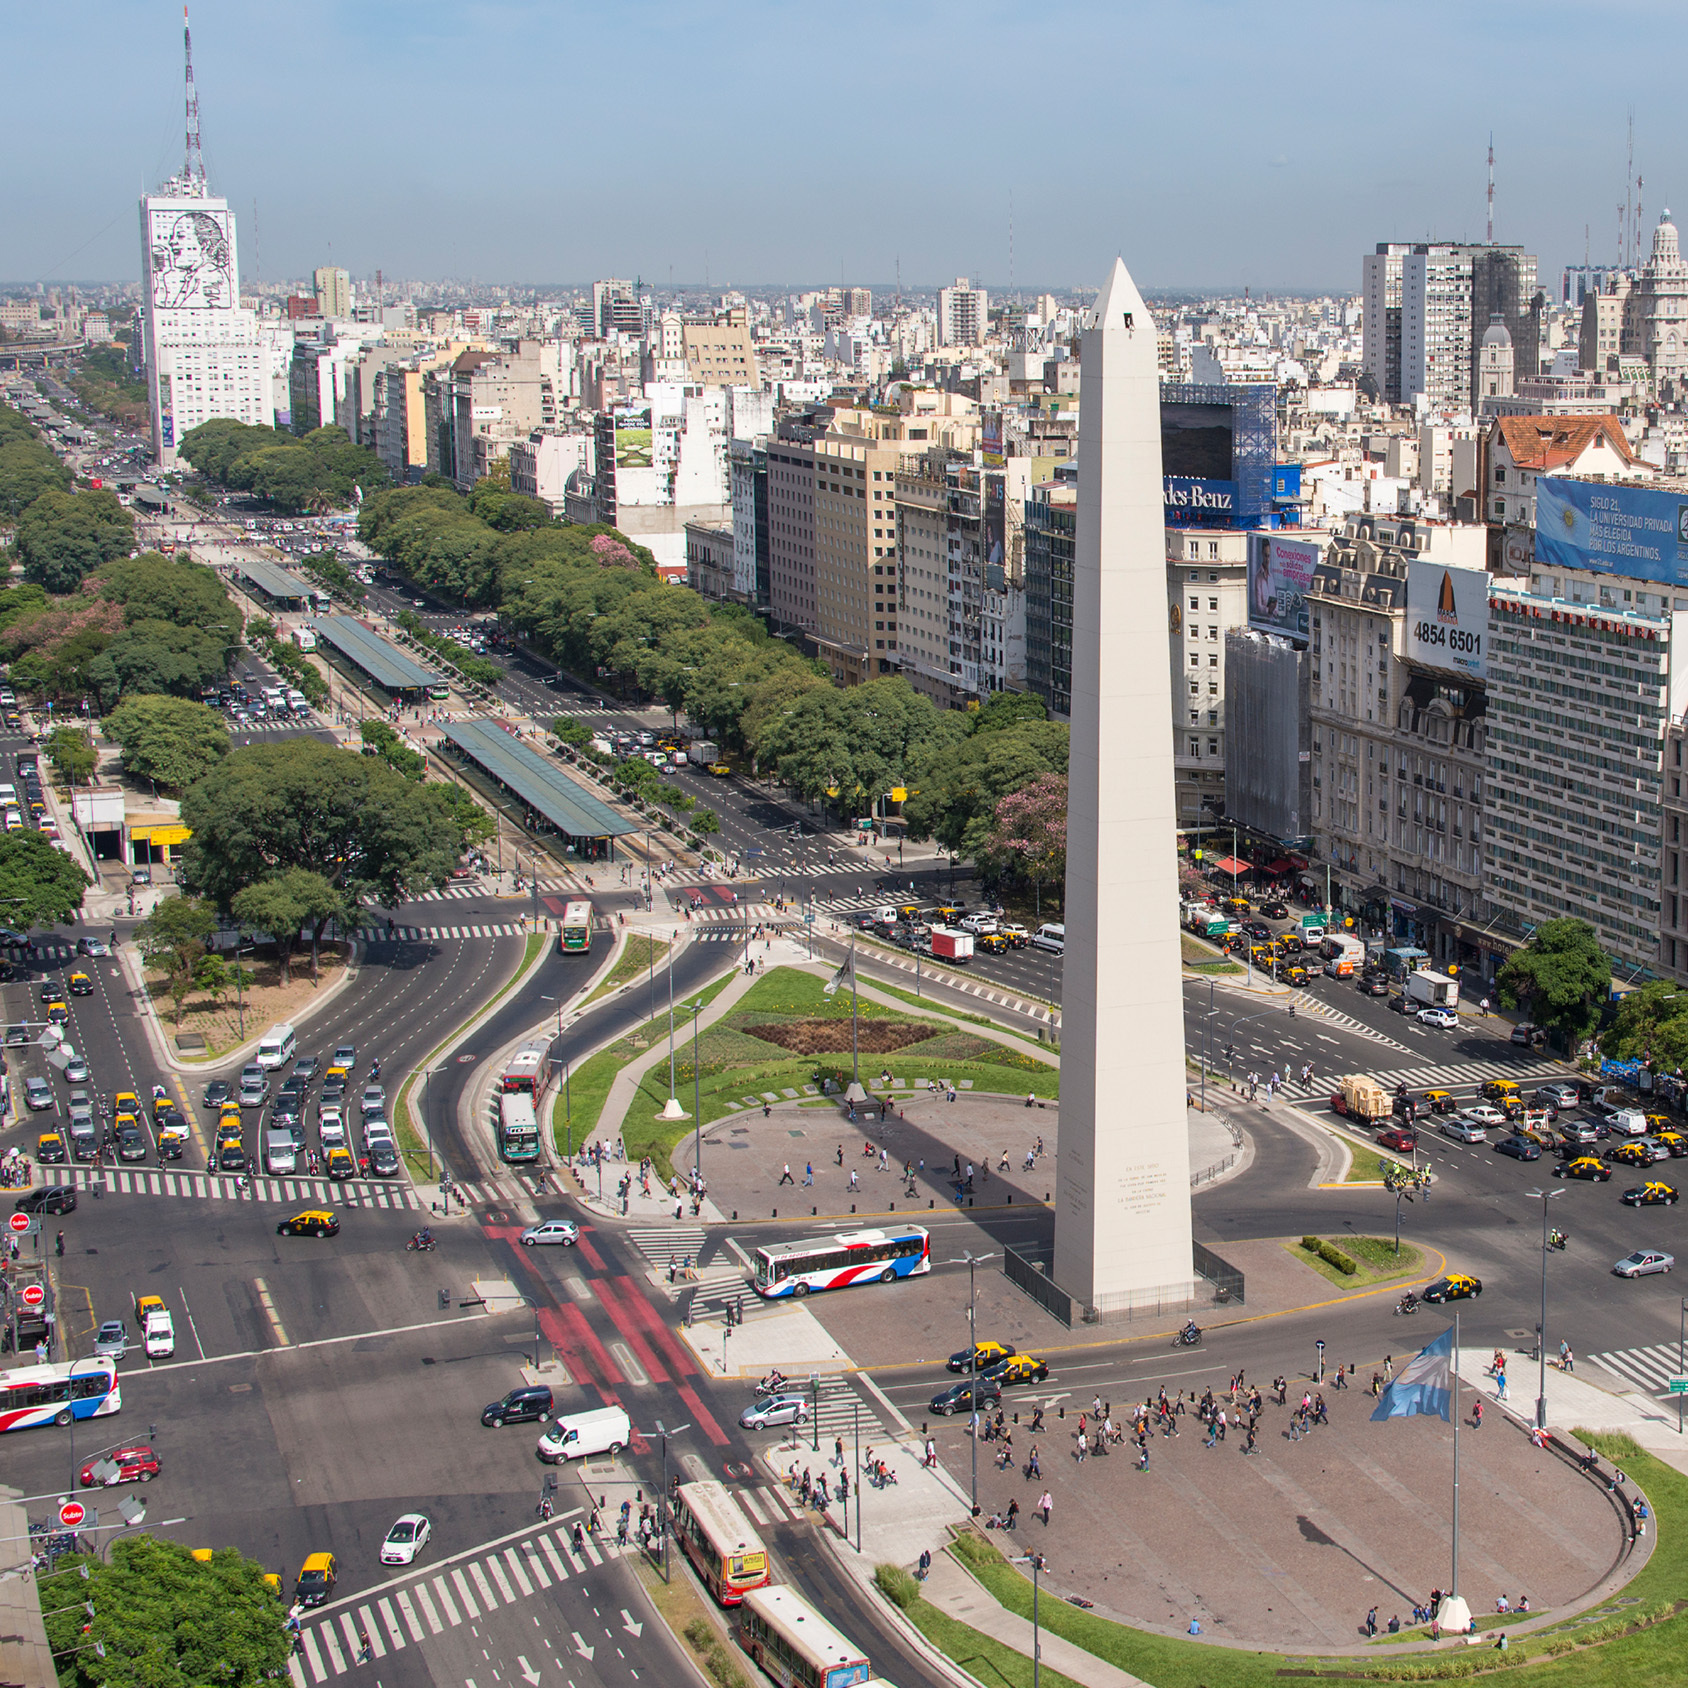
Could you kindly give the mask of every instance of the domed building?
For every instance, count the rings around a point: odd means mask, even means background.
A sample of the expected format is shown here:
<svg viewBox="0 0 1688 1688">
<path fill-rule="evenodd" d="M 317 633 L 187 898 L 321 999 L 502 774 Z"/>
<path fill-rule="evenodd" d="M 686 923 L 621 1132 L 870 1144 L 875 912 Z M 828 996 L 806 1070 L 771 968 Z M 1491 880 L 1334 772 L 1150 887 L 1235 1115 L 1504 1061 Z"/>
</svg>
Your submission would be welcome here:
<svg viewBox="0 0 1688 1688">
<path fill-rule="evenodd" d="M 1688 379 L 1688 263 L 1682 259 L 1677 231 L 1668 209 L 1662 212 L 1654 233 L 1650 257 L 1624 299 L 1623 353 L 1645 359 L 1656 393 L 1667 401 L 1681 396 Z"/>
<path fill-rule="evenodd" d="M 1514 395 L 1515 359 L 1512 338 L 1502 316 L 1496 312 L 1491 317 L 1489 326 L 1483 336 L 1479 351 L 1478 370 L 1478 396 L 1480 413 L 1485 407 L 1485 401 L 1500 398 L 1509 398 Z"/>
</svg>

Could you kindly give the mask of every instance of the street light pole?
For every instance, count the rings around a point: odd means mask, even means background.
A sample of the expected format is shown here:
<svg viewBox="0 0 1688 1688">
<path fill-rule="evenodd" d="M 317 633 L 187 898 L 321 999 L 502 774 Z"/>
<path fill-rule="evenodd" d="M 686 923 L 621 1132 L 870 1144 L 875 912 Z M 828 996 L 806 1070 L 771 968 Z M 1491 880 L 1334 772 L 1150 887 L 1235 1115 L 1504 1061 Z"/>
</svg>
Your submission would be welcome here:
<svg viewBox="0 0 1688 1688">
<path fill-rule="evenodd" d="M 694 1017 L 694 1036 L 693 1055 L 694 1077 L 694 1171 L 697 1178 L 701 1182 L 701 1117 L 700 1094 L 699 1039 L 700 1014 L 704 1005 L 700 996 L 691 1006 Z"/>
<path fill-rule="evenodd" d="M 1039 1574 L 1045 1563 L 1043 1555 L 1034 1553 L 1023 1556 L 1015 1556 L 1013 1563 L 1027 1563 L 1031 1569 L 1034 1588 L 1033 1611 L 1032 1617 L 1034 1633 L 1033 1664 L 1033 1688 L 1040 1688 L 1040 1650 L 1039 1595 Z"/>
<path fill-rule="evenodd" d="M 1539 1379 L 1536 1412 L 1536 1429 L 1545 1429 L 1547 1422 L 1545 1383 L 1547 1340 L 1546 1322 L 1547 1306 L 1547 1285 L 1548 1227 L 1549 1202 L 1563 1194 L 1562 1190 L 1532 1190 L 1527 1193 L 1531 1198 L 1540 1200 L 1542 1205 L 1541 1278 L 1540 1321 L 1538 1328 L 1538 1349 Z"/>
<path fill-rule="evenodd" d="M 981 1416 L 977 1392 L 978 1360 L 976 1336 L 975 1276 L 977 1265 L 995 1258 L 994 1253 L 976 1255 L 970 1252 L 960 1257 L 953 1258 L 945 1264 L 967 1264 L 969 1271 L 969 1346 L 970 1412 L 972 1420 L 971 1453 L 971 1485 L 970 1494 L 971 1516 L 977 1517 L 980 1510 L 977 1497 L 977 1451 Z"/>
</svg>

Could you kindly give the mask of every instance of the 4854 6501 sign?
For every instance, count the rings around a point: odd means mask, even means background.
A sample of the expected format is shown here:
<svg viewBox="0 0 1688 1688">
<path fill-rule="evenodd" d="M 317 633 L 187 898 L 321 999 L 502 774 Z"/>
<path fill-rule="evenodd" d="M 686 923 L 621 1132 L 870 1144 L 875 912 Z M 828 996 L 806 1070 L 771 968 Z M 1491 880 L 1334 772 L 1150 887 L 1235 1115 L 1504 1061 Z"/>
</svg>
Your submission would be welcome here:
<svg viewBox="0 0 1688 1688">
<path fill-rule="evenodd" d="M 1409 565 L 1407 645 L 1405 654 L 1410 661 L 1479 683 L 1486 678 L 1486 647 L 1489 620 L 1488 599 L 1489 578 L 1486 571 L 1415 561 Z"/>
</svg>

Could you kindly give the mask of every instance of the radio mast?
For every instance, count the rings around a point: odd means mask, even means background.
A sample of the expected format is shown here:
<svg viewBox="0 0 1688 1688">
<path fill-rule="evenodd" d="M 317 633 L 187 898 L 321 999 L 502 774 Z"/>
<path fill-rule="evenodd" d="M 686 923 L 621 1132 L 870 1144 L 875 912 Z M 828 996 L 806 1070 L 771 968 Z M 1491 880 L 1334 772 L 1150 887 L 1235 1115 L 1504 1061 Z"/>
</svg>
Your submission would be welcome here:
<svg viewBox="0 0 1688 1688">
<path fill-rule="evenodd" d="M 201 141 L 199 107 L 193 69 L 188 9 L 184 3 L 185 105 L 185 151 L 184 178 L 203 194 L 205 186 L 205 173 Z"/>
<path fill-rule="evenodd" d="M 1492 246 L 1494 242 L 1494 153 L 1492 131 L 1489 138 L 1488 157 L 1487 207 L 1486 243 Z"/>
</svg>

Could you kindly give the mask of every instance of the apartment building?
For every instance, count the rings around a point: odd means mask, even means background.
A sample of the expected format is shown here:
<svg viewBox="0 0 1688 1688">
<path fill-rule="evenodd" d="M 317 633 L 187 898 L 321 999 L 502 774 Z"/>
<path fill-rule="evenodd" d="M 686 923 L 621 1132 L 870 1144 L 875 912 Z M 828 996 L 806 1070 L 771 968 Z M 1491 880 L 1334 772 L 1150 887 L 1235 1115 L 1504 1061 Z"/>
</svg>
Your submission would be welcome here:
<svg viewBox="0 0 1688 1688">
<path fill-rule="evenodd" d="M 568 399 L 557 343 L 525 340 L 500 353 L 464 352 L 452 366 L 449 400 L 452 451 L 450 474 L 461 490 L 469 490 L 494 464 L 507 458 L 512 443 L 527 439 L 535 429 L 557 426 Z"/>
<path fill-rule="evenodd" d="M 951 286 L 939 290 L 937 320 L 938 342 L 941 347 L 982 345 L 989 330 L 988 293 L 983 289 L 972 288 L 967 277 L 958 277 Z"/>
<path fill-rule="evenodd" d="M 733 595 L 743 602 L 763 609 L 770 604 L 770 556 L 769 533 L 768 451 L 766 438 L 750 439 L 735 437 L 729 441 L 729 466 L 734 545 Z"/>
<path fill-rule="evenodd" d="M 1490 531 L 1490 563 L 1497 571 L 1512 574 L 1528 573 L 1534 555 L 1536 479 L 1543 474 L 1631 481 L 1651 479 L 1655 470 L 1634 455 L 1619 419 L 1614 414 L 1589 417 L 1538 415 L 1499 417 L 1489 423 L 1483 437 L 1482 465 L 1484 518 Z"/>
<path fill-rule="evenodd" d="M 326 319 L 350 320 L 353 312 L 352 287 L 348 271 L 335 267 L 318 267 L 314 273 L 314 295 L 319 316 Z"/>
<path fill-rule="evenodd" d="M 838 683 L 855 684 L 895 671 L 898 665 L 897 482 L 900 445 L 830 432 L 814 442 L 815 642 Z"/>
<path fill-rule="evenodd" d="M 947 547 L 947 453 L 940 449 L 903 455 L 895 482 L 899 603 L 899 654 L 902 673 L 912 687 L 943 707 L 951 706 Z"/>
<path fill-rule="evenodd" d="M 1248 535 L 1242 531 L 1172 527 L 1165 530 L 1170 682 L 1174 738 L 1176 806 L 1180 824 L 1193 824 L 1204 814 L 1224 811 L 1226 774 L 1225 711 L 1225 634 L 1247 624 Z"/>
<path fill-rule="evenodd" d="M 594 439 L 591 434 L 556 427 L 535 429 L 525 440 L 511 441 L 508 457 L 512 491 L 546 504 L 553 516 L 563 516 L 571 477 L 580 474 L 592 476 L 594 460 Z"/>
<path fill-rule="evenodd" d="M 717 601 L 735 600 L 733 528 L 730 521 L 710 520 L 694 520 L 685 523 L 686 584 L 702 596 Z"/>
<path fill-rule="evenodd" d="M 1075 467 L 1053 480 L 1033 486 L 1026 501 L 1024 526 L 1026 611 L 1027 689 L 1041 698 L 1052 717 L 1065 720 L 1071 714 L 1073 610 L 1077 488 Z"/>
<path fill-rule="evenodd" d="M 815 512 L 817 475 L 813 442 L 775 436 L 767 443 L 769 606 L 775 632 L 801 632 L 812 642 L 817 622 Z"/>
<path fill-rule="evenodd" d="M 1688 721 L 1673 714 L 1666 733 L 1663 785 L 1661 793 L 1661 846 L 1660 923 L 1658 965 L 1661 972 L 1681 982 L 1688 982 L 1688 793 L 1684 787 L 1688 777 L 1683 740 L 1688 739 Z"/>
<path fill-rule="evenodd" d="M 681 323 L 681 349 L 690 381 L 717 386 L 758 388 L 761 380 L 746 309 L 735 307 L 706 320 L 689 320 Z"/>
</svg>

